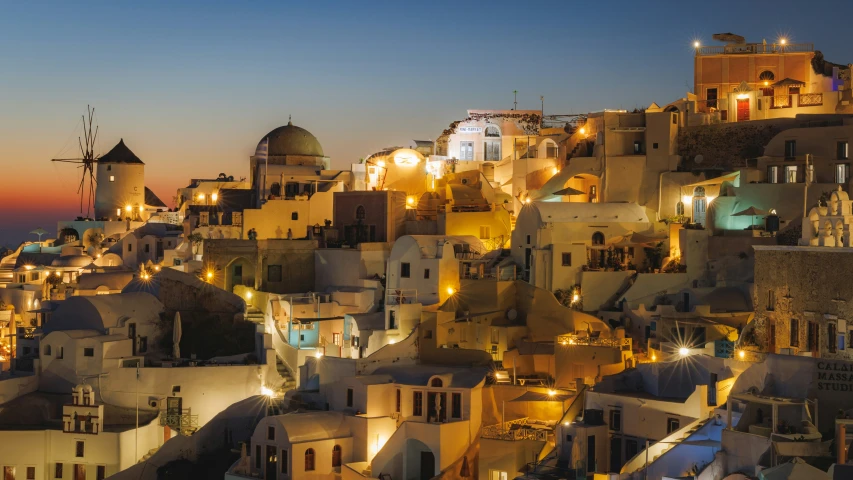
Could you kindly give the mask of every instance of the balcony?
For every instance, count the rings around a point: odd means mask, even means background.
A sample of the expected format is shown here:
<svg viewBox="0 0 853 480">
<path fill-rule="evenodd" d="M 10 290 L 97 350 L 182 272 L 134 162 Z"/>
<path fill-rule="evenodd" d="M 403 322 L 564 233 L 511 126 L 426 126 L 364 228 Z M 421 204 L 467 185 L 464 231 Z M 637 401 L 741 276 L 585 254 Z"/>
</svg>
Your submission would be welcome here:
<svg viewBox="0 0 853 480">
<path fill-rule="evenodd" d="M 617 339 L 619 338 L 602 338 L 595 336 L 582 336 L 570 334 L 568 335 L 561 335 L 557 337 L 557 341 L 560 345 L 565 346 L 573 345 L 578 346 L 591 346 L 612 348 L 624 351 L 632 351 L 632 340 L 629 338 Z"/>
<path fill-rule="evenodd" d="M 546 425 L 533 424 L 528 416 L 518 419 L 506 422 L 502 424 L 497 424 L 483 427 L 482 432 L 482 438 L 487 439 L 513 441 L 530 440 L 547 442 L 549 435 L 553 433 L 553 428 Z"/>
<path fill-rule="evenodd" d="M 812 43 L 785 44 L 786 45 L 757 43 L 747 43 L 745 44 L 738 44 L 715 46 L 701 46 L 695 49 L 697 56 L 727 55 L 750 54 L 754 55 L 765 54 L 806 53 L 815 51 Z"/>
</svg>

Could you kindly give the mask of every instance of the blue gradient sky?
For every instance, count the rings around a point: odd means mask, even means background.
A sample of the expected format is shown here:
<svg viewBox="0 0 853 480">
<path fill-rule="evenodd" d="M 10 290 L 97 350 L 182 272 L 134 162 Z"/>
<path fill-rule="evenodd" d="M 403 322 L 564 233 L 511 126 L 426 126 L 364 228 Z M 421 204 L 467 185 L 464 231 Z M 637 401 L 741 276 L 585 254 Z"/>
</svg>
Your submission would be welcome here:
<svg viewBox="0 0 853 480">
<path fill-rule="evenodd" d="M 632 108 L 682 97 L 692 84 L 692 39 L 711 44 L 712 33 L 730 31 L 746 36 L 748 41 L 773 40 L 784 34 L 793 42 L 813 42 L 831 62 L 853 62 L 853 44 L 847 37 L 853 1 L 745 2 L 734 5 L 671 1 L 547 2 L 506 2 L 495 0 L 487 2 L 134 2 L 6 2 L 0 5 L 0 144 L 4 188 L 0 188 L 0 244 L 16 244 L 38 225 L 54 233 L 56 219 L 77 216 L 76 172 L 72 166 L 51 164 L 51 157 L 75 155 L 80 116 L 88 104 L 95 105 L 100 128 L 99 153 L 104 153 L 121 138 L 146 162 L 146 183 L 167 202 L 191 177 L 215 177 L 220 171 L 240 177 L 248 174 L 248 158 L 261 136 L 293 115 L 293 122 L 315 133 L 338 169 L 381 147 L 408 143 L 413 138 L 434 138 L 452 121 L 464 117 L 466 108 L 512 108 L 512 90 L 518 89 L 519 108 L 539 108 L 539 95 L 545 95 L 545 113 L 579 113 L 605 108 Z"/>
</svg>

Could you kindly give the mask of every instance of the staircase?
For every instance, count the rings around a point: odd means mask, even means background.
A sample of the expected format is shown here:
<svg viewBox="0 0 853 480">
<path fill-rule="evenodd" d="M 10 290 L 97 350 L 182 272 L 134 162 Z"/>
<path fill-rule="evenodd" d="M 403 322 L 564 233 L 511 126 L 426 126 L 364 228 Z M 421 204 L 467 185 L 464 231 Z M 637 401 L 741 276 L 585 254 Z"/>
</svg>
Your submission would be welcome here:
<svg viewBox="0 0 853 480">
<path fill-rule="evenodd" d="M 7 263 L 3 264 L 0 264 L 0 284 L 11 283 L 13 282 L 15 263 Z"/>
<path fill-rule="evenodd" d="M 138 463 L 142 463 L 146 461 L 152 457 L 159 449 L 161 447 L 157 447 L 149 450 L 138 462 Z"/>
<path fill-rule="evenodd" d="M 253 306 L 249 306 L 246 313 L 244 317 L 246 321 L 249 321 L 254 323 L 263 325 L 265 321 L 264 318 L 264 314 L 260 310 Z"/>
<path fill-rule="evenodd" d="M 276 356 L 276 368 L 279 375 L 284 379 L 284 383 L 282 385 L 282 389 L 291 389 L 296 387 L 296 382 L 294 378 L 292 373 L 279 356 Z"/>
</svg>

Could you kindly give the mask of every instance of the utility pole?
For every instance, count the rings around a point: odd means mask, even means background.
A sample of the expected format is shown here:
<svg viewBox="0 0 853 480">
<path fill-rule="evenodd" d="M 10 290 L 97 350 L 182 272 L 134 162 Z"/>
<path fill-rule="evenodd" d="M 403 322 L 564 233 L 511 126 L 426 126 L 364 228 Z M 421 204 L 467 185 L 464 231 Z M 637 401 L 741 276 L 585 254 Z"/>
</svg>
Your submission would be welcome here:
<svg viewBox="0 0 853 480">
<path fill-rule="evenodd" d="M 515 90 L 513 91 L 514 95 L 514 106 L 513 110 L 517 110 L 517 90 Z"/>
<path fill-rule="evenodd" d="M 139 383 L 140 374 L 139 367 L 139 363 L 137 363 L 136 370 L 136 386 L 135 390 L 136 412 L 136 418 L 135 441 L 135 445 L 134 462 L 139 462 L 138 449 L 138 440 L 139 418 L 139 403 L 138 399 Z"/>
</svg>

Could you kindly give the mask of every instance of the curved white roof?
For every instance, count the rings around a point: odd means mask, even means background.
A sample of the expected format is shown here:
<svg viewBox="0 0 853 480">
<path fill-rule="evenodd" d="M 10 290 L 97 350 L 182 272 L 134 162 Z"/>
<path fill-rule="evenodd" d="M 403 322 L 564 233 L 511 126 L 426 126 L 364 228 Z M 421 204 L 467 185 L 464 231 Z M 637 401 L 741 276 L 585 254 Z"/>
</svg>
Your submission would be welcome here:
<svg viewBox="0 0 853 480">
<path fill-rule="evenodd" d="M 51 262 L 51 266 L 56 267 L 75 267 L 80 268 L 85 267 L 92 263 L 94 259 L 87 255 L 70 255 L 66 256 L 62 256 L 55 259 Z"/>
<path fill-rule="evenodd" d="M 635 203 L 593 203 L 571 202 L 534 202 L 523 207 L 520 215 L 524 214 L 526 209 L 534 209 L 538 212 L 541 223 L 650 223 L 644 208 Z"/>
<path fill-rule="evenodd" d="M 163 304 L 151 294 L 140 292 L 109 295 L 83 296 L 73 296 L 63 301 L 53 314 L 50 321 L 44 325 L 44 334 L 60 330 L 93 330 L 103 334 L 110 328 L 118 325 L 122 319 L 132 319 L 138 323 L 156 323 L 163 308 Z"/>
<path fill-rule="evenodd" d="M 279 424 L 284 431 L 290 444 L 328 439 L 350 437 L 352 436 L 352 431 L 344 415 L 339 412 L 324 411 L 318 412 L 291 413 L 272 417 L 270 421 Z"/>
</svg>

